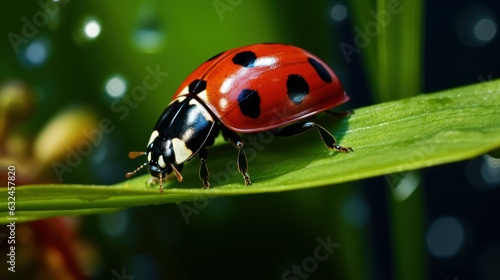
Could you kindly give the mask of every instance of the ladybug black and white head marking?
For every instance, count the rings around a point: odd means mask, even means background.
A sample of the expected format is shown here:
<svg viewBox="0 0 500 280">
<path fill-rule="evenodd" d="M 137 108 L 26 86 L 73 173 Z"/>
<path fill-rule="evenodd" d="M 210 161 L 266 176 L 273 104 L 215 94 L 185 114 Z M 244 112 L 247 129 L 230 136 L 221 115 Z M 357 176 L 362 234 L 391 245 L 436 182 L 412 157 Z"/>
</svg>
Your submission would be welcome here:
<svg viewBox="0 0 500 280">
<path fill-rule="evenodd" d="M 184 179 L 178 170 L 179 166 L 175 163 L 175 157 L 172 142 L 169 138 L 160 136 L 158 131 L 154 130 L 148 143 L 147 152 L 130 152 L 128 157 L 133 158 L 143 155 L 146 155 L 148 161 L 133 171 L 125 174 L 128 179 L 145 166 L 149 165 L 148 171 L 150 172 L 152 176 L 159 178 L 160 182 L 160 192 L 163 192 L 162 181 L 166 177 L 173 172 L 180 183 Z"/>
<path fill-rule="evenodd" d="M 207 145 L 211 145 L 215 137 L 218 133 L 218 129 L 212 129 L 215 125 L 215 120 L 203 105 L 197 99 L 182 97 L 173 101 L 165 110 L 155 126 L 148 143 L 146 152 L 132 152 L 129 156 L 134 158 L 140 155 L 146 155 L 148 161 L 132 172 L 127 173 L 127 177 L 130 177 L 145 166 L 149 166 L 148 170 L 152 176 L 160 179 L 160 191 L 162 191 L 162 179 L 166 177 L 173 172 L 179 181 L 182 181 L 182 177 L 179 171 L 184 163 L 189 160 Z M 198 80 L 191 83 L 189 90 L 195 94 L 204 91 L 204 80 Z"/>
<path fill-rule="evenodd" d="M 148 160 L 149 167 L 148 169 L 152 176 L 157 177 L 165 177 L 169 174 L 172 173 L 173 169 L 170 165 L 174 162 L 174 153 L 172 145 L 172 141 L 167 137 L 161 137 L 156 129 L 151 135 L 149 143 L 148 143 L 146 155 Z"/>
</svg>

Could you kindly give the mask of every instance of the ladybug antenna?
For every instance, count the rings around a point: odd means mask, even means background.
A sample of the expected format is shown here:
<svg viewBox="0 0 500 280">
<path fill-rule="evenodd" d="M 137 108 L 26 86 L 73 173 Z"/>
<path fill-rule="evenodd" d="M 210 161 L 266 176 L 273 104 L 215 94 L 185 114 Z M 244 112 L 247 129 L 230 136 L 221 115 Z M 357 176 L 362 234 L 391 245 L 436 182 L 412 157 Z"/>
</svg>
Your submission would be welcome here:
<svg viewBox="0 0 500 280">
<path fill-rule="evenodd" d="M 144 152 L 130 151 L 128 155 L 130 159 L 134 159 L 140 156 L 145 155 L 148 153 Z"/>
<path fill-rule="evenodd" d="M 145 152 L 130 151 L 128 155 L 130 159 L 133 159 L 140 156 L 148 154 Z M 127 172 L 125 175 L 126 178 L 130 178 L 131 177 L 145 166 L 148 164 L 146 163 L 144 163 L 133 171 L 131 172 Z"/>
<path fill-rule="evenodd" d="M 149 163 L 145 163 L 141 165 L 133 171 L 131 172 L 127 172 L 125 175 L 126 178 L 130 178 L 131 177 L 145 166 Z"/>
<path fill-rule="evenodd" d="M 182 182 L 183 180 L 183 178 L 181 174 L 175 167 L 172 163 L 170 164 L 176 177 L 178 181 L 178 182 Z"/>
</svg>

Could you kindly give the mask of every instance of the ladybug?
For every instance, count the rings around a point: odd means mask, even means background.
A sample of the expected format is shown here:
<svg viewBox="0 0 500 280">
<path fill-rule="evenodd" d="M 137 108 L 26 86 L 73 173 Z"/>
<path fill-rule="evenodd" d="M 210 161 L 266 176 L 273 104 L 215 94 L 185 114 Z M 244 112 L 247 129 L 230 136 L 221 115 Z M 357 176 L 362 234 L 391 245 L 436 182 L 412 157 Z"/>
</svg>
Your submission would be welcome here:
<svg viewBox="0 0 500 280">
<path fill-rule="evenodd" d="M 304 119 L 342 104 L 349 100 L 338 78 L 328 65 L 310 52 L 295 46 L 271 43 L 251 45 L 232 49 L 213 56 L 192 72 L 176 91 L 171 102 L 158 119 L 148 143 L 146 152 L 130 152 L 128 157 L 133 158 L 142 155 L 147 155 L 147 162 L 125 176 L 129 178 L 142 168 L 148 165 L 153 180 L 160 181 L 160 192 L 163 192 L 162 180 L 172 173 L 176 175 L 178 182 L 182 181 L 181 169 L 184 163 L 198 155 L 200 162 L 199 176 L 204 189 L 210 188 L 206 146 L 212 146 L 217 135 L 221 132 L 226 140 L 238 149 L 237 165 L 246 185 L 251 185 L 244 145 L 239 134 L 243 134 L 267 131 L 276 136 L 290 136 L 316 129 L 324 143 L 329 149 L 341 152 L 350 152 L 351 148 L 338 145 L 333 135 L 320 125 Z"/>
</svg>

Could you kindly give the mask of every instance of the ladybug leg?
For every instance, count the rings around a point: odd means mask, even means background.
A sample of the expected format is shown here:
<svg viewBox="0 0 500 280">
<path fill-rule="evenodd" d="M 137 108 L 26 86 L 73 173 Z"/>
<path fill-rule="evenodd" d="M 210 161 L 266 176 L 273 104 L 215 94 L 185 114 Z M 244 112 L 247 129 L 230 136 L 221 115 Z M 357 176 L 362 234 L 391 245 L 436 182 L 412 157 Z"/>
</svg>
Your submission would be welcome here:
<svg viewBox="0 0 500 280">
<path fill-rule="evenodd" d="M 251 181 L 250 177 L 248 173 L 248 164 L 246 154 L 244 150 L 244 146 L 242 141 L 239 135 L 236 133 L 228 129 L 223 129 L 222 131 L 224 138 L 236 148 L 238 149 L 238 157 L 237 161 L 238 165 L 238 170 L 242 175 L 244 179 L 245 183 L 246 186 L 251 185 Z"/>
<path fill-rule="evenodd" d="M 237 142 L 236 141 L 236 146 L 238 149 L 238 169 L 239 171 L 242 175 L 244 179 L 245 183 L 246 186 L 251 185 L 251 182 L 250 177 L 248 173 L 248 164 L 246 154 L 243 147 L 243 143 L 241 141 Z"/>
<path fill-rule="evenodd" d="M 345 147 L 338 145 L 336 140 L 332 134 L 327 130 L 321 126 L 313 122 L 300 122 L 272 130 L 271 131 L 274 135 L 279 136 L 291 136 L 298 135 L 311 130 L 315 128 L 318 132 L 324 143 L 327 147 L 332 150 L 336 150 L 340 152 L 346 152 L 353 151 L 353 149 L 349 147 Z"/>
<path fill-rule="evenodd" d="M 210 187 L 209 178 L 209 172 L 206 163 L 207 156 L 207 152 L 205 148 L 203 148 L 199 150 L 198 153 L 200 160 L 200 165 L 199 176 L 201 181 L 202 179 L 203 184 L 202 188 L 204 189 L 208 189 Z"/>
</svg>

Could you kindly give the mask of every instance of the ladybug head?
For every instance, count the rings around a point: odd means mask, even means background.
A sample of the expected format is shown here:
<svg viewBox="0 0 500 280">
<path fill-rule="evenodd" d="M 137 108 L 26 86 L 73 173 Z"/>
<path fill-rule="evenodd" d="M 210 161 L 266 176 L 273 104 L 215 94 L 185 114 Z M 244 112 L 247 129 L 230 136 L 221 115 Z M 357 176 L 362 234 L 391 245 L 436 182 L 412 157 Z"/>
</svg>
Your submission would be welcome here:
<svg viewBox="0 0 500 280">
<path fill-rule="evenodd" d="M 128 156 L 132 159 L 142 155 L 147 155 L 148 162 L 143 164 L 133 171 L 125 174 L 128 179 L 145 166 L 149 165 L 148 169 L 152 176 L 159 178 L 160 182 L 160 192 L 163 192 L 162 183 L 163 179 L 173 172 L 176 176 L 179 182 L 183 180 L 182 176 L 178 170 L 177 171 L 178 166 L 175 162 L 175 157 L 171 139 L 166 136 L 160 136 L 156 130 L 152 134 L 146 152 L 130 152 Z"/>
</svg>

